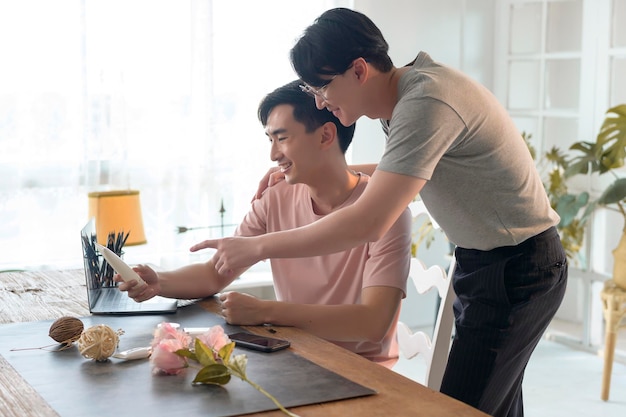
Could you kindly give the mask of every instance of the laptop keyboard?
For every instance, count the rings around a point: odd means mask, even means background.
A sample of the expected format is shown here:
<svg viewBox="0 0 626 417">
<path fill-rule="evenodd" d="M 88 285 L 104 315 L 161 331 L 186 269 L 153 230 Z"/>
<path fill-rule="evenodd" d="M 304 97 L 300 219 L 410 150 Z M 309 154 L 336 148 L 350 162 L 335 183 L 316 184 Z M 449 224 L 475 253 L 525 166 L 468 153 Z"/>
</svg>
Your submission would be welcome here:
<svg viewBox="0 0 626 417">
<path fill-rule="evenodd" d="M 100 295 L 98 302 L 100 308 L 108 309 L 111 311 L 138 311 L 142 309 L 141 303 L 137 303 L 125 294 L 118 290 L 106 290 L 108 291 L 103 291 Z"/>
</svg>

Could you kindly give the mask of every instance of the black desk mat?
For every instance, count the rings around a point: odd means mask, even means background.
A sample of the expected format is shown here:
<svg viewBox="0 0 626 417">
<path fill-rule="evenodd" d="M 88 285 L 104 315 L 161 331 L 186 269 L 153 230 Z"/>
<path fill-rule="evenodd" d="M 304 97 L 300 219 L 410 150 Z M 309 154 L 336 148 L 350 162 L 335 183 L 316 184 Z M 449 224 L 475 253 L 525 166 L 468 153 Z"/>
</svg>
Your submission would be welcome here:
<svg viewBox="0 0 626 417">
<path fill-rule="evenodd" d="M 153 376 L 149 360 L 125 361 L 113 358 L 101 363 L 83 358 L 75 346 L 62 351 L 31 350 L 11 351 L 11 349 L 44 346 L 55 342 L 47 335 L 51 321 L 46 321 L 0 325 L 0 353 L 17 371 L 62 417 L 79 416 L 192 415 L 215 416 L 232 416 L 277 409 L 273 402 L 247 383 L 234 376 L 226 386 L 201 385 L 192 387 L 191 382 L 197 371 L 190 367 L 182 376 Z M 237 348 L 235 354 L 244 353 L 248 356 L 247 376 L 275 397 L 286 407 L 292 407 L 370 395 L 376 392 L 353 382 L 294 353 L 289 349 L 268 354 Z M 133 316 L 90 316 L 81 318 L 86 328 L 105 323 L 115 330 L 122 328 L 125 334 L 120 337 L 119 350 L 149 345 L 155 326 L 164 321 L 180 323 L 182 327 L 207 327 L 220 324 L 228 334 L 241 328 L 225 324 L 220 316 L 208 312 L 196 304 L 180 308 L 176 314 Z"/>
</svg>

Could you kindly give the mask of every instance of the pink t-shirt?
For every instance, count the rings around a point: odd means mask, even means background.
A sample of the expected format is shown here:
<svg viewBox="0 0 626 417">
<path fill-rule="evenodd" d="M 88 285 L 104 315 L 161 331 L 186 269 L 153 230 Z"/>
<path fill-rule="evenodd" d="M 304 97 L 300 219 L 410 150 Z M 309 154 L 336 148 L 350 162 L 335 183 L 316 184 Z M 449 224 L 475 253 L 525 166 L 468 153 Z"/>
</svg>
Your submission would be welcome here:
<svg viewBox="0 0 626 417">
<path fill-rule="evenodd" d="M 293 303 L 326 305 L 357 304 L 361 302 L 361 289 L 372 286 L 388 286 L 401 289 L 406 295 L 406 285 L 409 269 L 411 234 L 411 216 L 408 208 L 385 235 L 377 241 L 368 243 L 349 250 L 333 254 L 306 258 L 272 259 L 271 264 L 277 300 Z M 237 235 L 252 236 L 304 226 L 324 217 L 314 213 L 308 186 L 301 184 L 290 185 L 283 181 L 267 189 L 261 199 L 256 200 L 236 231 Z M 397 314 L 382 342 L 374 343 L 366 341 L 354 342 L 332 342 L 390 368 L 398 359 L 396 335 Z M 361 173 L 361 178 L 353 193 L 341 207 L 354 203 L 364 190 L 369 177 Z"/>
</svg>

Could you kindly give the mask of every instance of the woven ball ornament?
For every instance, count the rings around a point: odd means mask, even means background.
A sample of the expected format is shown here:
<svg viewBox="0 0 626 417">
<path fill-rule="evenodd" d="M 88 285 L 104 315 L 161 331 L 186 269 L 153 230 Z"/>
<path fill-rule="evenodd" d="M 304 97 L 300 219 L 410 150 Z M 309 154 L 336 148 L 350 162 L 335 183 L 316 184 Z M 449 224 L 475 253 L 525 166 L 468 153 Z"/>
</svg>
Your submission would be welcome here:
<svg viewBox="0 0 626 417">
<path fill-rule="evenodd" d="M 77 342 L 79 352 L 85 357 L 100 362 L 106 361 L 110 357 L 113 355 L 117 348 L 119 340 L 119 335 L 123 334 L 122 330 L 115 331 L 107 325 L 101 324 L 99 325 L 93 326 L 83 331 Z"/>
<path fill-rule="evenodd" d="M 49 330 L 49 336 L 57 342 L 68 346 L 80 338 L 84 328 L 83 322 L 77 318 L 68 316 L 64 316 L 53 322 Z"/>
</svg>

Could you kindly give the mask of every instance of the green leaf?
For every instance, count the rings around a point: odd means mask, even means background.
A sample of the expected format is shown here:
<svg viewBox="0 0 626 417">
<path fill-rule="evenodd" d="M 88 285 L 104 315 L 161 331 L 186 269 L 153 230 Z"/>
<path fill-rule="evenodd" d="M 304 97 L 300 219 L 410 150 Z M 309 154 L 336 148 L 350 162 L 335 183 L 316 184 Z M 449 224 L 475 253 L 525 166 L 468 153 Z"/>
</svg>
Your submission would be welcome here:
<svg viewBox="0 0 626 417">
<path fill-rule="evenodd" d="M 174 353 L 178 355 L 179 356 L 188 358 L 192 360 L 197 361 L 197 359 L 195 353 L 190 351 L 189 349 L 180 349 L 174 352 Z"/>
<path fill-rule="evenodd" d="M 596 172 L 600 170 L 600 166 L 599 162 L 602 154 L 602 147 L 594 143 L 581 141 L 573 144 L 570 148 L 570 150 L 574 150 L 579 152 L 582 154 L 572 158 L 567 165 L 564 176 L 568 178 L 574 175 L 581 174 L 586 174 L 590 172 Z"/>
<path fill-rule="evenodd" d="M 219 350 L 218 355 L 223 361 L 223 362 L 227 363 L 230 361 L 230 357 L 235 347 L 235 342 L 232 342 L 226 345 L 225 345 Z"/>
<path fill-rule="evenodd" d="M 591 202 L 586 206 L 585 211 L 583 215 L 580 220 L 582 224 L 585 224 L 588 219 L 598 206 L 597 201 L 593 201 L 595 202 Z"/>
<path fill-rule="evenodd" d="M 606 172 L 612 169 L 623 167 L 626 154 L 626 105 L 620 105 L 608 110 L 607 115 L 604 121 L 597 138 L 597 142 L 603 151 L 600 161 L 604 170 L 601 172 Z"/>
<path fill-rule="evenodd" d="M 558 197 L 567 193 L 567 187 L 564 178 L 559 169 L 554 169 L 549 172 L 548 179 L 548 185 L 547 190 L 550 196 L 552 196 L 551 201 L 553 201 L 554 197 Z"/>
<path fill-rule="evenodd" d="M 581 208 L 587 204 L 589 200 L 589 195 L 587 192 L 583 192 L 577 195 L 569 194 L 561 196 L 558 200 L 556 207 L 556 211 L 560 214 L 561 220 L 558 226 L 560 228 L 566 227 L 576 219 Z"/>
<path fill-rule="evenodd" d="M 224 385 L 228 383 L 231 379 L 231 375 L 227 367 L 223 364 L 213 363 L 202 368 L 198 373 L 195 378 L 192 382 L 194 384 L 205 384 Z"/>
<path fill-rule="evenodd" d="M 197 357 L 197 361 L 204 366 L 212 365 L 213 364 L 217 364 L 217 361 L 215 359 L 213 350 L 205 345 L 205 344 L 196 338 L 195 341 L 195 352 Z"/>
<path fill-rule="evenodd" d="M 613 204 L 617 203 L 626 198 L 626 178 L 621 178 L 612 183 L 609 187 L 605 190 L 597 201 L 598 204 L 603 205 Z"/>
<path fill-rule="evenodd" d="M 607 110 L 605 119 L 594 142 L 580 141 L 570 146 L 569 150 L 572 156 L 568 156 L 555 147 L 544 153 L 540 162 L 547 164 L 548 170 L 544 185 L 552 206 L 557 211 L 561 218 L 558 227 L 562 242 L 568 257 L 573 260 L 577 259 L 583 242 L 586 223 L 594 211 L 599 207 L 614 204 L 626 220 L 626 179 L 619 179 L 610 185 L 602 194 L 598 200 L 590 202 L 588 193 L 573 195 L 568 193 L 568 179 L 579 174 L 586 175 L 596 173 L 601 175 L 622 167 L 626 164 L 626 104 L 622 104 Z"/>
</svg>

